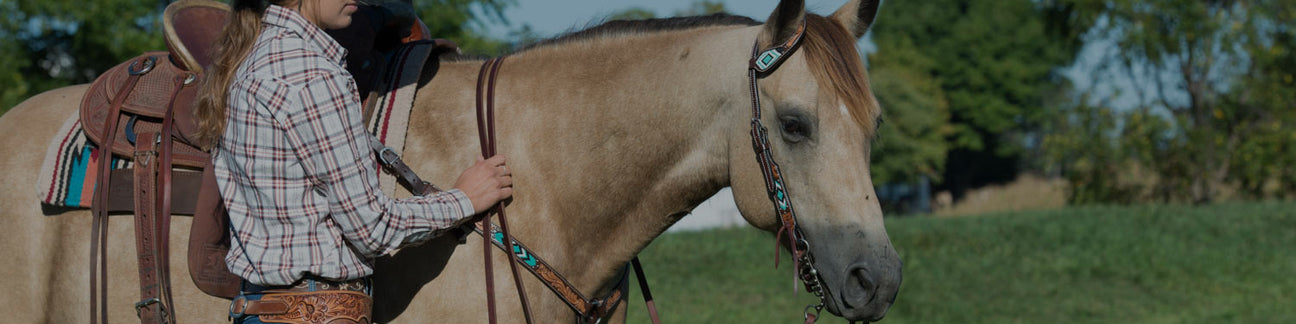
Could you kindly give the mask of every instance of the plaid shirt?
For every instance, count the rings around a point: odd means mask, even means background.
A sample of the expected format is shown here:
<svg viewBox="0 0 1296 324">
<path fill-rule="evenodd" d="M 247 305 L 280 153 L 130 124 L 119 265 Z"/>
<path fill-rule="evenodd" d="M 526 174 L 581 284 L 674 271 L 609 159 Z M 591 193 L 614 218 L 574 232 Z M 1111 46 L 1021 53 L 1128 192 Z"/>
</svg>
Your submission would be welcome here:
<svg viewBox="0 0 1296 324">
<path fill-rule="evenodd" d="M 378 165 L 365 130 L 361 105 L 353 78 L 343 67 L 345 50 L 329 36 L 295 12 L 272 4 L 263 18 L 263 30 L 249 56 L 238 69 L 230 88 L 226 132 L 212 155 L 218 181 L 233 229 L 232 249 L 225 259 L 231 271 L 252 283 L 262 285 L 290 285 L 308 274 L 342 281 L 366 277 L 372 273 L 372 259 L 407 245 L 423 242 L 465 222 L 474 211 L 468 198 L 458 189 L 427 196 L 398 199 L 386 197 L 380 189 Z"/>
</svg>

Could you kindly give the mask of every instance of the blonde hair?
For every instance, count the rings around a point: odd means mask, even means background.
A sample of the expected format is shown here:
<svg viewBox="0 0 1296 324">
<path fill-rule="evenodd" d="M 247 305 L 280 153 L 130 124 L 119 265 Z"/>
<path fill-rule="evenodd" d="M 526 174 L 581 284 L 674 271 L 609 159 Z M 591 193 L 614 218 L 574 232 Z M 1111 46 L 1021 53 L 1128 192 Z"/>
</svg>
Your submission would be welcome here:
<svg viewBox="0 0 1296 324">
<path fill-rule="evenodd" d="M 200 86 L 194 114 L 197 120 L 198 131 L 195 139 L 206 149 L 210 149 L 218 143 L 225 130 L 227 119 L 228 96 L 231 84 L 238 68 L 251 52 L 262 30 L 262 17 L 267 6 L 271 3 L 279 4 L 296 1 L 292 0 L 233 0 L 230 18 L 224 27 L 211 53 L 214 58 L 211 66 L 206 68 L 207 73 Z"/>
</svg>

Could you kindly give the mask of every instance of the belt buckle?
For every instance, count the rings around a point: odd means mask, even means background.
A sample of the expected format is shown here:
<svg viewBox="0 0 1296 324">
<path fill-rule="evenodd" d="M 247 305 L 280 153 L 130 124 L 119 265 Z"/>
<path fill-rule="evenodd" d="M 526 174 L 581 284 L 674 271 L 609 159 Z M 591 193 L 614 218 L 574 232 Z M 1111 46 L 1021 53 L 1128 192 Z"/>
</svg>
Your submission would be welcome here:
<svg viewBox="0 0 1296 324">
<path fill-rule="evenodd" d="M 244 313 L 246 310 L 246 303 L 248 300 L 245 295 L 240 295 L 233 299 L 230 305 L 228 310 L 229 314 L 228 320 L 232 320 L 241 318 L 245 315 Z M 234 312 L 235 308 L 235 305 L 238 305 L 241 304 L 238 314 Z"/>
</svg>

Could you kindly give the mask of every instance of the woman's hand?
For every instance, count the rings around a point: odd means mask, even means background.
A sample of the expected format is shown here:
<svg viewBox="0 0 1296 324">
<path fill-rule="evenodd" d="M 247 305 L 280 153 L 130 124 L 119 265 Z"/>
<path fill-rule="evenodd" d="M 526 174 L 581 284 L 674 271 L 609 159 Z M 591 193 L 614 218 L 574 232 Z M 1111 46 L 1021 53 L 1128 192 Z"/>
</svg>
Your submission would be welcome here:
<svg viewBox="0 0 1296 324">
<path fill-rule="evenodd" d="M 455 183 L 454 188 L 463 191 L 473 206 L 475 214 L 480 214 L 499 202 L 511 197 L 513 192 L 511 173 L 505 164 L 505 157 L 498 155 L 484 160 L 478 157 L 476 164 L 464 171 Z"/>
</svg>

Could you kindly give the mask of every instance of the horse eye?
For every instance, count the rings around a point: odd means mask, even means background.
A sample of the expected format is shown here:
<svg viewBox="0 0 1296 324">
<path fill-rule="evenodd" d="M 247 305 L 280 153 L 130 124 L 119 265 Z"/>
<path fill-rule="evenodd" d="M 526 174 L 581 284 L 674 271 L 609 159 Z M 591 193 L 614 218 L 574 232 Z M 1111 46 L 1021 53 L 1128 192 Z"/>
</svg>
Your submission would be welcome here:
<svg viewBox="0 0 1296 324">
<path fill-rule="evenodd" d="M 798 118 L 791 116 L 780 118 L 780 126 L 785 139 L 791 142 L 799 142 L 810 136 L 809 135 L 809 130 L 805 122 Z"/>
</svg>

